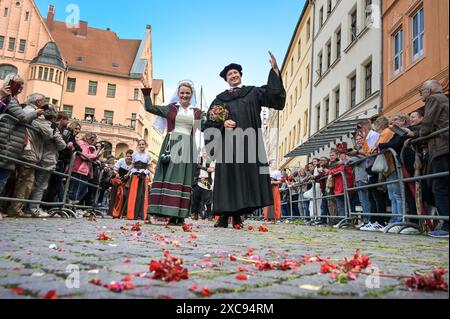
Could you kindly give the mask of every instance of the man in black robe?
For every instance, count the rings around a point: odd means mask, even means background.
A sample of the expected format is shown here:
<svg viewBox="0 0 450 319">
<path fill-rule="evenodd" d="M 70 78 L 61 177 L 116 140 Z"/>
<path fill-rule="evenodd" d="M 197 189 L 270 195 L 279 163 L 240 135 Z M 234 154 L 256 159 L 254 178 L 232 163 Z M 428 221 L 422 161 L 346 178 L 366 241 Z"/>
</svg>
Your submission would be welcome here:
<svg viewBox="0 0 450 319">
<path fill-rule="evenodd" d="M 218 95 L 212 104 L 207 116 L 207 121 L 204 125 L 206 147 L 212 156 L 217 162 L 216 166 L 215 185 L 213 195 L 213 214 L 221 216 L 215 227 L 228 228 L 229 216 L 233 216 L 233 226 L 239 225 L 242 227 L 242 216 L 253 213 L 257 209 L 273 205 L 273 196 L 269 173 L 268 164 L 261 131 L 262 122 L 261 115 L 262 106 L 279 110 L 283 110 L 285 106 L 286 94 L 275 57 L 269 51 L 271 67 L 267 85 L 261 87 L 247 86 L 242 85 L 242 67 L 237 64 L 229 64 L 219 75 L 229 84 L 230 89 Z M 211 116 L 211 111 L 217 106 L 224 106 L 229 112 L 229 117 L 224 121 L 218 121 Z M 219 129 L 221 133 L 219 136 L 208 130 L 212 128 Z M 216 153 L 217 144 L 221 145 L 220 151 Z"/>
</svg>

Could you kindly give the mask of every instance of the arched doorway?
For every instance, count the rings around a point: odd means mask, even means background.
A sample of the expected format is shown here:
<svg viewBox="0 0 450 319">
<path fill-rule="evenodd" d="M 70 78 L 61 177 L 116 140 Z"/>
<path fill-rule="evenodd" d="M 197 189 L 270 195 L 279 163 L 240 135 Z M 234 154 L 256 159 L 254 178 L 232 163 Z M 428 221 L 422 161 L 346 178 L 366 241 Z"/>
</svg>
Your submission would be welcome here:
<svg viewBox="0 0 450 319">
<path fill-rule="evenodd" d="M 6 64 L 0 64 L 0 80 L 4 80 L 8 74 L 12 73 L 17 74 L 18 74 L 18 69 L 14 65 Z"/>
<path fill-rule="evenodd" d="M 125 143 L 118 143 L 116 147 L 115 154 L 116 158 L 120 159 L 125 157 L 126 151 L 130 149 L 129 145 Z"/>
</svg>

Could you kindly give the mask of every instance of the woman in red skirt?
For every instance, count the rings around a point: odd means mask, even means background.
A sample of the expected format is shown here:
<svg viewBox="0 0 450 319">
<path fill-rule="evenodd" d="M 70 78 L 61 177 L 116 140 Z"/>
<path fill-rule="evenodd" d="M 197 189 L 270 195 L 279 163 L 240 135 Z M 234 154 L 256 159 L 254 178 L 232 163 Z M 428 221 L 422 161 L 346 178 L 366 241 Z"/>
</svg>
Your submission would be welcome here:
<svg viewBox="0 0 450 319">
<path fill-rule="evenodd" d="M 129 192 L 126 204 L 125 205 L 127 220 L 147 220 L 148 203 L 149 175 L 150 174 L 149 167 L 151 163 L 151 158 L 149 154 L 146 150 L 147 145 L 145 140 L 140 140 L 138 143 L 138 149 L 132 156 L 132 167 L 130 171 L 131 176 L 128 184 L 129 186 Z"/>
<path fill-rule="evenodd" d="M 276 169 L 276 161 L 272 160 L 270 163 L 270 173 L 272 189 L 273 189 L 274 205 L 264 208 L 264 217 L 265 221 L 270 221 L 275 222 L 281 219 L 281 198 L 279 186 L 280 186 L 282 177 L 280 171 Z"/>
</svg>

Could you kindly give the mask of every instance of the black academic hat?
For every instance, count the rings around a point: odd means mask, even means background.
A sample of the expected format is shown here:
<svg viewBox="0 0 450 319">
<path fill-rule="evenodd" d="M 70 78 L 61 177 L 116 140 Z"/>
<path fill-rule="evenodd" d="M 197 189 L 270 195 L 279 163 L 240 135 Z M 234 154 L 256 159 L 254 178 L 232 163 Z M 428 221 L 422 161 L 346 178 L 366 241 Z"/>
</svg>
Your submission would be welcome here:
<svg viewBox="0 0 450 319">
<path fill-rule="evenodd" d="M 225 82 L 227 79 L 226 80 L 227 73 L 231 70 L 238 70 L 242 77 L 242 66 L 238 64 L 232 63 L 224 68 L 224 70 L 220 73 L 220 77 L 224 78 Z"/>
</svg>

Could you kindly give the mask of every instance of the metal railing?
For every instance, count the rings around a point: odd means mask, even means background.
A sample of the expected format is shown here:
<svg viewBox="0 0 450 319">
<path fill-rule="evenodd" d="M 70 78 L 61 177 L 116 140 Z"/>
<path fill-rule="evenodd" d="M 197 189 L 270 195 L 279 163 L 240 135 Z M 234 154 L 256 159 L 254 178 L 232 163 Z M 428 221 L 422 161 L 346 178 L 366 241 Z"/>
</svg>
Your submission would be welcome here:
<svg viewBox="0 0 450 319">
<path fill-rule="evenodd" d="M 407 183 L 425 180 L 430 180 L 449 176 L 449 172 L 443 172 L 412 177 L 405 178 L 402 170 L 402 166 L 397 153 L 394 149 L 387 149 L 377 154 L 373 154 L 356 161 L 344 165 L 342 171 L 332 175 L 333 177 L 340 176 L 342 179 L 344 190 L 344 194 L 334 195 L 327 195 L 317 196 L 315 184 L 325 180 L 328 176 L 306 183 L 297 183 L 299 199 L 293 200 L 292 186 L 287 189 L 289 200 L 281 201 L 281 207 L 288 205 L 290 214 L 289 216 L 281 216 L 286 219 L 309 219 L 316 220 L 321 219 L 334 220 L 338 219 L 342 220 L 337 224 L 339 228 L 351 226 L 355 226 L 355 221 L 361 219 L 361 217 L 396 217 L 401 218 L 401 222 L 390 223 L 384 230 L 386 234 L 393 228 L 399 226 L 398 234 L 407 228 L 412 227 L 421 232 L 422 228 L 417 224 L 407 220 L 433 220 L 448 221 L 450 217 L 446 216 L 416 215 L 407 214 L 406 199 L 406 189 L 405 184 Z M 398 183 L 399 184 L 401 200 L 401 212 L 394 213 L 369 213 L 352 211 L 350 193 L 362 190 L 367 190 Z M 344 172 L 346 167 L 353 167 L 379 155 L 391 153 L 394 161 L 395 171 L 397 174 L 397 179 L 367 185 L 349 188 L 346 177 Z M 339 216 L 322 215 L 317 206 L 318 201 L 333 199 L 344 196 L 345 212 L 344 216 Z M 429 135 L 412 140 L 410 144 L 414 145 L 449 131 L 449 128 L 445 128 Z M 311 199 L 303 199 L 303 193 L 299 190 L 312 183 L 312 193 L 313 195 Z M 308 217 L 304 212 L 303 207 L 303 203 L 313 201 L 313 211 Z M 293 205 L 297 205 L 302 216 L 293 216 Z M 403 160 L 403 150 L 399 157 Z M 255 216 L 260 218 L 262 216 Z"/>
<path fill-rule="evenodd" d="M 49 169 L 17 159 L 11 158 L 4 155 L 0 154 L 0 158 L 13 163 L 32 168 L 65 178 L 66 180 L 62 202 L 48 202 L 33 200 L 22 199 L 6 197 L 0 197 L 0 202 L 17 202 L 25 204 L 32 204 L 49 207 L 54 207 L 47 212 L 52 218 L 56 215 L 67 218 L 72 217 L 77 218 L 89 216 L 106 216 L 101 212 L 109 210 L 106 208 L 98 207 L 97 205 L 99 194 L 102 189 L 100 185 L 103 175 L 103 170 L 101 170 L 98 179 L 98 185 L 87 182 L 72 176 L 75 159 L 78 155 L 93 165 L 98 165 L 100 164 L 87 158 L 82 154 L 77 152 L 73 152 L 69 166 L 68 173 L 59 172 L 55 169 Z M 72 181 L 76 181 L 89 187 L 94 187 L 96 190 L 95 198 L 91 206 L 85 206 L 73 204 L 68 202 L 68 197 L 70 189 L 70 184 Z M 8 114 L 0 114 L 0 120 L 7 118 L 17 123 L 16 125 L 20 126 L 36 131 L 36 129 L 30 125 L 21 123 L 14 117 Z M 77 213 L 76 209 L 87 209 L 87 213 L 81 216 Z"/>
</svg>

